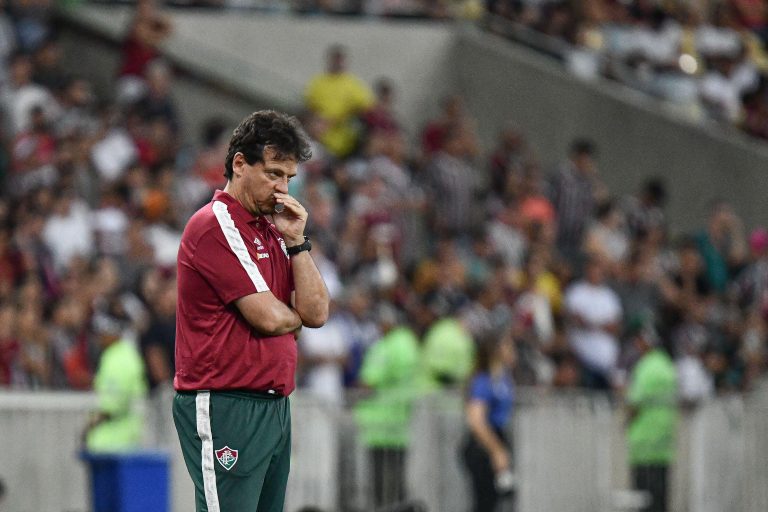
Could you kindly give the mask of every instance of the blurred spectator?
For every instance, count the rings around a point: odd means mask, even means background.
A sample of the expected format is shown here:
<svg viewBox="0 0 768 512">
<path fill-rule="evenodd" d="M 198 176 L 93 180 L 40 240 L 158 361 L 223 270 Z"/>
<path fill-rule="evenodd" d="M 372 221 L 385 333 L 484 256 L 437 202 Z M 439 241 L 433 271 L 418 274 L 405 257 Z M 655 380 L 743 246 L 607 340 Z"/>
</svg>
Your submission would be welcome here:
<svg viewBox="0 0 768 512">
<path fill-rule="evenodd" d="M 106 183 L 117 181 L 139 157 L 139 151 L 134 141 L 131 137 L 126 127 L 121 124 L 121 120 L 117 110 L 110 108 L 103 114 L 98 138 L 90 148 L 90 158 L 99 178 Z"/>
<path fill-rule="evenodd" d="M 85 428 L 83 435 L 85 446 L 89 452 L 121 452 L 135 450 L 141 447 L 144 419 L 140 406 L 146 394 L 146 381 L 142 359 L 132 342 L 123 337 L 123 333 L 125 318 L 115 315 L 110 312 L 104 312 L 96 315 L 93 320 L 93 327 L 98 337 L 101 350 L 98 369 L 94 382 L 94 388 L 98 396 L 98 409 L 92 416 Z"/>
<path fill-rule="evenodd" d="M 348 351 L 344 373 L 344 383 L 347 388 L 359 385 L 359 373 L 362 366 L 364 356 L 368 350 L 381 336 L 375 316 L 374 303 L 370 290 L 360 285 L 351 284 L 346 287 L 343 299 L 343 306 L 339 311 L 339 321 L 342 323 L 348 345 Z"/>
<path fill-rule="evenodd" d="M 151 440 L 155 445 L 166 446 L 175 441 L 169 433 L 168 427 L 171 420 L 168 404 L 173 400 L 174 391 L 172 385 L 175 367 L 176 308 L 177 302 L 177 285 L 175 277 L 167 277 L 158 272 L 146 275 L 139 295 L 144 302 L 143 306 L 150 310 L 146 328 L 142 330 L 139 340 L 139 346 L 144 365 L 149 388 L 149 400 L 147 413 L 147 434 L 152 436 Z"/>
<path fill-rule="evenodd" d="M 172 382 L 175 365 L 176 308 L 177 300 L 176 279 L 155 276 L 157 290 L 148 297 L 149 302 L 147 306 L 151 312 L 148 326 L 140 339 L 140 347 L 146 367 L 150 393 L 154 393 L 160 387 L 170 388 Z"/>
<path fill-rule="evenodd" d="M 138 101 L 135 107 L 145 121 L 151 122 L 159 118 L 163 120 L 167 125 L 174 137 L 179 133 L 179 118 L 176 106 L 171 96 L 171 92 L 173 84 L 173 73 L 169 64 L 158 58 L 148 63 L 145 73 L 146 92 Z"/>
<path fill-rule="evenodd" d="M 93 213 L 93 227 L 99 254 L 118 257 L 122 257 L 127 250 L 125 236 L 129 222 L 127 211 L 127 191 L 124 186 L 113 185 L 106 188 L 101 195 L 101 205 Z"/>
<path fill-rule="evenodd" d="M 545 271 L 544 262 L 541 256 L 531 252 L 525 265 L 523 282 L 513 306 L 513 317 L 512 332 L 517 343 L 517 366 L 515 372 L 516 381 L 522 385 L 530 385 L 547 384 L 552 381 L 554 370 L 553 366 L 548 357 L 555 338 L 555 326 L 553 312 L 548 298 L 539 287 L 539 280 Z"/>
<path fill-rule="evenodd" d="M 33 67 L 31 59 L 27 53 L 16 52 L 10 59 L 10 74 L 9 79 L 2 90 L 2 105 L 8 119 L 10 133 L 18 134 L 29 129 L 32 121 L 33 109 L 38 108 L 42 111 L 43 116 L 46 121 L 54 121 L 60 113 L 60 107 L 49 90 L 42 86 L 32 82 Z"/>
<path fill-rule="evenodd" d="M 468 145 L 466 153 L 473 156 L 477 150 L 476 142 L 474 138 L 474 122 L 465 110 L 464 101 L 460 95 L 448 95 L 442 99 L 441 106 L 442 111 L 439 117 L 428 122 L 421 133 L 421 148 L 423 155 L 427 160 L 444 147 L 447 140 L 447 132 L 460 133 L 465 134 Z"/>
<path fill-rule="evenodd" d="M 625 231 L 624 219 L 621 212 L 615 202 L 609 199 L 596 207 L 594 222 L 587 228 L 584 241 L 584 252 L 590 256 L 595 256 L 606 262 L 609 275 L 613 276 L 618 273 L 626 259 L 629 249 L 630 241 Z"/>
<path fill-rule="evenodd" d="M 687 408 L 691 408 L 701 404 L 715 395 L 714 379 L 707 368 L 703 359 L 703 351 L 693 339 L 678 339 L 675 344 L 679 352 L 675 363 L 679 380 L 679 397 L 682 405 Z"/>
<path fill-rule="evenodd" d="M 625 333 L 633 322 L 644 321 L 655 326 L 660 320 L 660 311 L 663 301 L 663 288 L 670 286 L 667 276 L 660 276 L 654 272 L 649 254 L 636 248 L 628 257 L 622 268 L 614 285 L 616 291 L 621 301 L 624 322 L 622 328 Z"/>
<path fill-rule="evenodd" d="M 62 90 L 59 97 L 62 113 L 55 125 L 57 135 L 62 138 L 73 137 L 87 137 L 95 134 L 99 124 L 94 108 L 95 98 L 92 88 L 92 84 L 83 78 L 74 76 L 67 79 L 62 86 Z"/>
<path fill-rule="evenodd" d="M 16 194 L 22 195 L 38 187 L 55 185 L 59 178 L 59 173 L 55 166 L 56 144 L 52 131 L 47 123 L 43 109 L 39 106 L 34 106 L 30 112 L 31 121 L 29 129 L 18 133 L 13 143 L 10 181 L 9 185 L 14 188 Z"/>
<path fill-rule="evenodd" d="M 19 379 L 16 385 L 22 388 L 34 390 L 45 389 L 51 385 L 52 372 L 51 357 L 51 335 L 48 325 L 44 322 L 41 295 L 39 288 L 39 283 L 31 280 L 24 284 L 25 291 L 32 292 L 26 297 L 21 299 L 18 314 L 17 332 L 20 346 L 19 361 L 20 365 Z"/>
<path fill-rule="evenodd" d="M 514 199 L 520 190 L 524 174 L 531 158 L 522 130 L 517 126 L 511 123 L 502 129 L 496 147 L 491 154 L 489 166 L 490 191 L 505 200 Z"/>
<path fill-rule="evenodd" d="M 10 228 L 0 225 L 0 298 L 9 298 L 14 290 L 21 282 L 25 272 L 25 267 L 22 254 L 18 250 L 12 243 Z"/>
<path fill-rule="evenodd" d="M 501 499 L 510 495 L 514 490 L 512 450 L 509 429 L 514 403 L 514 385 L 510 373 L 516 358 L 514 341 L 507 330 L 496 338 L 485 338 L 479 343 L 474 372 L 467 388 L 465 419 L 469 431 L 461 447 L 463 463 L 469 475 L 472 489 L 472 512 L 495 512 Z"/>
<path fill-rule="evenodd" d="M 9 59 L 16 48 L 15 28 L 7 12 L 7 4 L 4 0 L 0 0 L 0 87 L 4 86 L 8 76 L 8 71 Z"/>
<path fill-rule="evenodd" d="M 572 262 L 579 262 L 583 238 L 587 227 L 592 217 L 598 197 L 604 193 L 602 186 L 597 175 L 597 169 L 595 161 L 596 151 L 594 143 L 584 139 L 577 139 L 572 142 L 568 161 L 564 163 L 553 177 L 551 184 L 551 199 L 557 213 L 558 219 L 557 247 L 563 257 Z"/>
<path fill-rule="evenodd" d="M 429 326 L 423 337 L 423 367 L 426 386 L 433 389 L 455 389 L 462 386 L 471 373 L 475 349 L 475 342 L 461 320 L 452 316 L 441 316 Z"/>
<path fill-rule="evenodd" d="M 749 237 L 750 257 L 746 266 L 738 275 L 732 286 L 737 300 L 747 311 L 763 313 L 768 311 L 768 231 L 763 227 L 754 229 Z"/>
<path fill-rule="evenodd" d="M 343 401 L 344 369 L 346 365 L 349 351 L 347 334 L 344 330 L 345 324 L 339 312 L 338 302 L 332 299 L 328 321 L 322 327 L 315 329 L 303 328 L 298 340 L 301 383 L 307 392 L 321 399 L 327 404 L 341 405 Z"/>
<path fill-rule="evenodd" d="M 26 274 L 38 278 L 43 286 L 46 298 L 50 299 L 58 295 L 61 277 L 58 273 L 53 253 L 49 248 L 43 238 L 47 218 L 33 206 L 19 221 L 15 235 L 15 242 L 22 255 Z"/>
<path fill-rule="evenodd" d="M 470 227 L 483 218 L 483 202 L 479 199 L 482 188 L 482 175 L 470 162 L 473 143 L 470 135 L 456 126 L 443 131 L 440 149 L 433 153 L 433 157 L 423 173 L 424 184 L 427 195 L 428 213 L 431 217 L 430 226 L 441 235 L 454 236 L 468 232 Z"/>
<path fill-rule="evenodd" d="M 519 207 L 515 202 L 498 209 L 494 216 L 489 222 L 489 236 L 494 249 L 499 255 L 505 264 L 517 269 L 521 268 L 528 246 L 528 241 L 526 237 L 524 221 Z"/>
<path fill-rule="evenodd" d="M 585 277 L 571 285 L 566 291 L 564 302 L 568 323 L 566 330 L 569 342 L 584 367 L 583 382 L 588 387 L 601 390 L 610 390 L 616 384 L 615 380 L 619 353 L 618 335 L 621 327 L 622 313 L 621 304 L 618 296 L 605 282 L 605 263 L 598 258 L 592 256 L 585 265 Z"/>
<path fill-rule="evenodd" d="M 326 70 L 312 78 L 305 90 L 305 102 L 308 109 L 323 119 L 327 124 L 327 128 L 320 139 L 329 152 L 338 157 L 347 157 L 358 148 L 360 132 L 358 116 L 362 115 L 374 106 L 374 97 L 368 86 L 347 70 L 347 51 L 342 45 L 333 45 L 326 52 L 327 63 Z"/>
<path fill-rule="evenodd" d="M 44 42 L 50 34 L 50 19 L 52 12 L 53 2 L 50 0 L 32 0 L 28 1 L 23 1 L 9 2 L 10 11 L 13 17 L 16 29 L 17 36 L 20 48 L 28 52 L 32 51 Z"/>
<path fill-rule="evenodd" d="M 629 411 L 628 430 L 629 460 L 632 470 L 632 476 L 635 489 L 648 492 L 650 496 L 650 504 L 645 510 L 656 512 L 665 512 L 668 508 L 669 467 L 674 462 L 678 413 L 677 408 L 678 391 L 676 369 L 669 355 L 659 346 L 660 342 L 655 332 L 641 323 L 628 333 L 637 350 L 641 355 L 639 360 L 632 370 L 627 395 Z"/>
<path fill-rule="evenodd" d="M 18 385 L 18 380 L 15 376 L 19 370 L 20 362 L 20 344 L 17 335 L 17 323 L 18 313 L 16 308 L 11 302 L 0 302 L 0 387 L 9 388 Z"/>
<path fill-rule="evenodd" d="M 496 332 L 509 327 L 512 323 L 513 311 L 505 299 L 505 292 L 504 283 L 489 276 L 485 280 L 479 281 L 469 287 L 468 294 L 469 304 L 461 310 L 460 315 L 461 323 L 466 326 L 467 331 L 473 339 L 479 339 L 484 336 L 490 331 Z"/>
<path fill-rule="evenodd" d="M 155 0 L 137 0 L 135 11 L 122 44 L 122 60 L 118 74 L 118 79 L 116 88 L 118 101 L 123 104 L 131 104 L 140 98 L 146 91 L 146 73 L 149 63 L 160 56 L 159 45 L 171 35 L 173 28 L 170 19 L 159 12 L 156 6 Z"/>
<path fill-rule="evenodd" d="M 46 222 L 43 232 L 43 239 L 52 253 L 58 271 L 66 269 L 76 257 L 88 258 L 94 251 L 93 224 L 93 217 L 90 208 L 81 200 L 77 198 L 72 190 L 64 190 L 55 201 L 55 208 Z"/>
<path fill-rule="evenodd" d="M 88 329 L 88 309 L 83 298 L 70 294 L 59 299 L 53 308 L 51 340 L 54 366 L 52 370 L 52 385 L 57 388 L 67 389 L 86 390 L 90 389 L 97 362 L 97 349 Z"/>
<path fill-rule="evenodd" d="M 374 84 L 375 102 L 362 116 L 368 137 L 377 132 L 384 132 L 389 134 L 400 131 L 401 127 L 394 108 L 395 94 L 395 88 L 394 83 L 389 79 L 384 77 L 378 79 Z"/>
<path fill-rule="evenodd" d="M 628 196 L 621 202 L 630 235 L 635 238 L 644 236 L 655 230 L 666 230 L 666 220 L 664 210 L 667 194 L 663 180 L 656 178 L 651 178 L 643 184 L 640 191 L 635 195 Z"/>
<path fill-rule="evenodd" d="M 32 80 L 36 83 L 44 87 L 54 94 L 58 94 L 63 88 L 68 80 L 67 73 L 62 63 L 62 49 L 56 37 L 48 37 L 33 53 L 34 70 Z"/>
<path fill-rule="evenodd" d="M 219 118 L 210 118 L 202 126 L 200 142 L 201 147 L 193 162 L 192 174 L 203 183 L 208 190 L 196 191 L 196 199 L 195 203 L 201 203 L 212 195 L 208 192 L 223 187 L 225 180 L 223 176 L 224 172 L 224 167 L 223 163 L 226 159 L 229 137 L 227 122 Z"/>
<path fill-rule="evenodd" d="M 389 305 L 381 305 L 378 310 L 378 324 L 383 336 L 365 354 L 360 374 L 360 382 L 372 390 L 372 396 L 358 402 L 355 408 L 355 417 L 360 428 L 363 441 L 368 448 L 370 460 L 373 470 L 374 508 L 394 505 L 405 498 L 405 455 L 409 440 L 409 428 L 411 405 L 418 392 L 418 375 L 420 352 L 418 340 L 414 332 L 400 320 L 398 311 Z"/>
<path fill-rule="evenodd" d="M 673 273 L 663 289 L 665 301 L 663 313 L 664 317 L 664 325 L 670 328 L 678 326 L 684 321 L 693 322 L 701 322 L 705 320 L 708 312 L 716 302 L 714 291 L 707 278 L 704 269 L 702 260 L 695 241 L 686 238 L 679 243 L 678 252 L 679 266 Z"/>
<path fill-rule="evenodd" d="M 742 221 L 735 213 L 730 205 L 722 201 L 717 201 L 712 205 L 705 230 L 697 234 L 696 241 L 705 265 L 707 279 L 711 287 L 718 293 L 725 291 L 726 282 L 736 274 L 744 265 L 747 251 L 746 240 Z"/>
</svg>

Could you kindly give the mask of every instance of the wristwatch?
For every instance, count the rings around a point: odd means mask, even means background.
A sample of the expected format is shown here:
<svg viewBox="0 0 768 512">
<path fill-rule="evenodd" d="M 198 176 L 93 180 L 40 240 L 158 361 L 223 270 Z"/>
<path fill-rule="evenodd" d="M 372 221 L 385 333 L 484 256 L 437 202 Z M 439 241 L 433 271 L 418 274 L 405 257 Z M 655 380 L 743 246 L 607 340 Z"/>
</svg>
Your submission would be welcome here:
<svg viewBox="0 0 768 512">
<path fill-rule="evenodd" d="M 303 251 L 311 251 L 312 247 L 311 243 L 308 237 L 304 235 L 304 242 L 298 245 L 287 247 L 287 252 L 289 256 L 295 255 Z"/>
</svg>

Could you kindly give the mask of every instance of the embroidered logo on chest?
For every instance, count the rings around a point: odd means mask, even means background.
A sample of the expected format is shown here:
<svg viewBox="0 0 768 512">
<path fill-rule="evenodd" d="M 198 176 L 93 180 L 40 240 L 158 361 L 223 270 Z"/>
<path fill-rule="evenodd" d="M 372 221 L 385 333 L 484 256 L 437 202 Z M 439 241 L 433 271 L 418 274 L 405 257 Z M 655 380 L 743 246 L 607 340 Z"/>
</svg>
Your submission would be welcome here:
<svg viewBox="0 0 768 512">
<path fill-rule="evenodd" d="M 255 237 L 253 242 L 256 244 L 258 252 L 259 251 L 263 251 L 264 249 L 263 243 L 261 241 L 258 237 Z"/>
<path fill-rule="evenodd" d="M 222 466 L 228 471 L 235 465 L 238 459 L 238 451 L 225 446 L 219 450 L 216 450 L 215 453 L 217 459 Z"/>
</svg>

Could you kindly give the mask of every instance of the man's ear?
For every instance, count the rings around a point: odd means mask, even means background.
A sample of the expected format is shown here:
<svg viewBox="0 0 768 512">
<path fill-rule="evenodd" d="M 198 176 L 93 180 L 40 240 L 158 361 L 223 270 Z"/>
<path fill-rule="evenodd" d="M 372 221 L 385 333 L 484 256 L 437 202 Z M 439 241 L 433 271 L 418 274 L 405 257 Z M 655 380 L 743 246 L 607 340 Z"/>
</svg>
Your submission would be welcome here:
<svg viewBox="0 0 768 512">
<path fill-rule="evenodd" d="M 243 167 L 246 163 L 244 155 L 240 152 L 236 152 L 233 158 L 232 165 L 233 175 L 241 176 L 243 171 Z"/>
</svg>

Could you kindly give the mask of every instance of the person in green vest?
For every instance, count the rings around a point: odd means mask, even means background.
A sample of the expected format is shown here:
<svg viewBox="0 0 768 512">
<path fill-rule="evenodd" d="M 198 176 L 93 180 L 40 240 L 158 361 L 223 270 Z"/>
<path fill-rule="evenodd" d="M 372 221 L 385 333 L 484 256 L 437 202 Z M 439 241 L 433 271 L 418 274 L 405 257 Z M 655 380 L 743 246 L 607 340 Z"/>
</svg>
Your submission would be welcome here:
<svg viewBox="0 0 768 512">
<path fill-rule="evenodd" d="M 400 321 L 398 312 L 391 305 L 382 305 L 378 312 L 378 323 L 383 336 L 371 346 L 364 356 L 360 373 L 360 380 L 371 392 L 370 396 L 359 401 L 355 407 L 355 417 L 363 441 L 368 449 L 373 470 L 374 492 L 374 504 L 376 508 L 392 505 L 405 500 L 405 456 L 409 441 L 409 428 L 412 404 L 419 392 L 417 380 L 420 357 L 420 350 L 418 338 L 412 329 Z"/>
<path fill-rule="evenodd" d="M 93 319 L 93 327 L 102 350 L 93 386 L 98 398 L 98 408 L 93 414 L 86 427 L 84 434 L 86 450 L 91 453 L 108 452 L 125 452 L 135 450 L 141 447 L 144 424 L 144 403 L 147 393 L 147 385 L 143 361 L 134 343 L 123 337 L 125 322 L 118 316 L 98 312 Z"/>
<path fill-rule="evenodd" d="M 473 338 L 460 320 L 452 316 L 446 316 L 436 320 L 425 332 L 423 340 L 423 364 L 422 387 L 428 390 L 435 390 L 445 388 L 457 388 L 464 384 L 472 372 L 475 354 L 475 344 Z"/>
<path fill-rule="evenodd" d="M 658 337 L 652 327 L 637 321 L 629 330 L 629 337 L 640 356 L 631 372 L 626 399 L 629 409 L 628 437 L 629 459 L 635 489 L 648 492 L 651 500 L 650 506 L 644 510 L 651 512 L 667 512 L 667 493 L 669 477 L 669 468 L 674 459 L 676 444 L 676 433 L 678 418 L 678 382 L 676 368 L 668 353 L 660 346 Z"/>
</svg>

